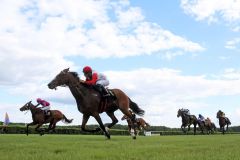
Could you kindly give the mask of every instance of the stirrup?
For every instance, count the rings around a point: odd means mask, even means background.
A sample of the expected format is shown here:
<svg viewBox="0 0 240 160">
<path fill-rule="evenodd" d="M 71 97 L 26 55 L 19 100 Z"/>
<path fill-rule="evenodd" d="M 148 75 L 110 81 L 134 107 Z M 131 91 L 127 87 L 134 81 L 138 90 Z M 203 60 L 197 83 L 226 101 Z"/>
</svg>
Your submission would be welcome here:
<svg viewBox="0 0 240 160">
<path fill-rule="evenodd" d="M 102 96 L 104 97 L 108 97 L 112 96 L 108 93 L 104 95 Z"/>
</svg>

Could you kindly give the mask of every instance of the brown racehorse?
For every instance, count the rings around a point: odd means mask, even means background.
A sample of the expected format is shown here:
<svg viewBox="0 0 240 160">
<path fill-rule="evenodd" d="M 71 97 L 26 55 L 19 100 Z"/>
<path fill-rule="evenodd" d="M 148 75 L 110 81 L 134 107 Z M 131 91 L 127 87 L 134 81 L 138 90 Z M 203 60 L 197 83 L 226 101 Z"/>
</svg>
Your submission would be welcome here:
<svg viewBox="0 0 240 160">
<path fill-rule="evenodd" d="M 206 133 L 209 134 L 213 134 L 214 132 L 215 130 L 216 132 L 216 127 L 214 123 L 209 120 L 211 119 L 207 119 L 203 122 L 202 121 L 198 120 L 198 124 L 199 128 L 200 129 L 202 134 L 204 134 L 204 130 L 206 130 Z"/>
<path fill-rule="evenodd" d="M 36 126 L 35 131 L 39 132 L 41 136 L 42 135 L 44 134 L 44 131 L 39 129 L 43 124 L 50 123 L 48 129 L 46 131 L 54 130 L 58 121 L 62 120 L 67 123 L 71 123 L 73 119 L 70 120 L 66 118 L 64 114 L 63 114 L 58 110 L 50 110 L 50 116 L 49 116 L 46 118 L 44 113 L 45 112 L 38 108 L 36 108 L 29 100 L 29 102 L 24 105 L 24 106 L 20 108 L 20 111 L 30 110 L 32 114 L 32 120 L 34 121 L 28 124 L 27 125 L 27 129 L 26 133 L 28 136 L 28 127 L 33 125 L 37 125 L 37 128 Z"/>
<path fill-rule="evenodd" d="M 129 111 L 129 107 L 135 113 L 139 115 L 143 115 L 145 110 L 140 109 L 137 104 L 132 101 L 124 92 L 119 89 L 110 89 L 114 94 L 116 98 L 107 99 L 108 101 L 104 110 L 98 110 L 102 100 L 102 97 L 98 91 L 97 91 L 91 86 L 82 83 L 76 72 L 70 72 L 68 68 L 60 72 L 47 86 L 51 89 L 55 89 L 59 86 L 68 86 L 70 90 L 76 101 L 78 109 L 83 115 L 81 129 L 88 132 L 97 132 L 101 130 L 103 131 L 105 136 L 110 140 L 110 135 L 108 131 L 107 127 L 110 128 L 118 122 L 117 118 L 115 117 L 114 112 L 119 109 L 120 111 L 134 121 L 136 120 Z M 90 116 L 94 117 L 100 126 L 100 128 L 93 130 L 86 129 L 86 124 Z M 106 128 L 101 120 L 100 113 L 102 112 L 106 112 L 108 116 L 112 119 L 112 123 L 108 124 Z M 136 132 L 135 134 L 132 139 L 136 139 Z"/>
<path fill-rule="evenodd" d="M 137 127 L 138 131 L 137 132 L 144 130 L 146 130 L 148 126 L 149 127 L 151 126 L 142 118 L 136 118 L 136 122 L 135 126 Z M 129 119 L 125 114 L 121 119 L 121 120 L 125 120 L 126 119 L 127 120 L 129 133 L 131 134 L 131 129 L 132 123 L 131 119 Z"/>
<path fill-rule="evenodd" d="M 226 130 L 227 132 L 228 130 L 228 126 L 232 124 L 231 123 L 229 119 L 227 117 L 223 116 L 224 113 L 220 110 L 218 111 L 216 116 L 219 120 L 220 131 L 222 131 L 222 134 L 225 134 L 225 125 L 227 125 Z"/>
</svg>

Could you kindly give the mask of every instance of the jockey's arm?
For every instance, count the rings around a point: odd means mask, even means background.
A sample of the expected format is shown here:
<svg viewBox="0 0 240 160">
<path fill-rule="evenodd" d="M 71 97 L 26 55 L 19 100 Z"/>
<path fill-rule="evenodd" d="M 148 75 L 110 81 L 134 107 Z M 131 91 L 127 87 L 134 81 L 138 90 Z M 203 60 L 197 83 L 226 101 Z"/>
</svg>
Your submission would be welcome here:
<svg viewBox="0 0 240 160">
<path fill-rule="evenodd" d="M 41 104 L 39 102 L 35 107 L 37 107 Z"/>
<path fill-rule="evenodd" d="M 93 73 L 92 78 L 93 79 L 83 82 L 89 85 L 95 85 L 98 79 L 98 75 L 95 73 Z"/>
</svg>

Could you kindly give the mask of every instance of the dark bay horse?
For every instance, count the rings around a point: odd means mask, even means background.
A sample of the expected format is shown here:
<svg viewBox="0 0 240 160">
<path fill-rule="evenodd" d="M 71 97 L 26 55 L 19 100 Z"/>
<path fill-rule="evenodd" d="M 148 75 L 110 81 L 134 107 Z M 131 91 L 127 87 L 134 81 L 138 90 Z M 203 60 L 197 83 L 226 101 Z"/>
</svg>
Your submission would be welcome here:
<svg viewBox="0 0 240 160">
<path fill-rule="evenodd" d="M 136 118 L 136 124 L 134 124 L 138 130 L 137 132 L 144 130 L 146 130 L 148 126 L 149 127 L 151 126 L 142 118 Z M 120 119 L 123 120 L 127 120 L 129 133 L 131 134 L 132 133 L 131 129 L 132 129 L 131 125 L 132 127 L 132 122 L 130 118 L 129 118 L 125 115 Z"/>
<path fill-rule="evenodd" d="M 225 134 L 225 131 L 228 131 L 228 126 L 232 124 L 231 123 L 230 120 L 226 117 L 225 117 L 223 112 L 220 110 L 218 111 L 216 116 L 219 120 L 220 131 L 222 131 L 222 134 Z M 225 129 L 225 125 L 227 125 L 226 130 Z"/>
<path fill-rule="evenodd" d="M 194 136 L 196 133 L 196 127 L 198 123 L 197 119 L 195 115 L 188 115 L 181 109 L 179 109 L 177 115 L 177 117 L 181 117 L 182 119 L 182 123 L 181 128 L 184 133 L 186 133 L 186 129 L 185 129 L 188 125 L 188 131 L 190 131 L 190 127 L 193 123 L 194 127 Z"/>
<path fill-rule="evenodd" d="M 115 117 L 114 112 L 119 109 L 122 113 L 128 116 L 132 121 L 136 121 L 135 119 L 129 111 L 129 107 L 135 113 L 141 116 L 144 115 L 144 110 L 138 107 L 138 105 L 129 98 L 124 92 L 119 89 L 110 89 L 114 94 L 116 98 L 109 99 L 104 110 L 100 111 L 99 107 L 102 101 L 102 98 L 99 92 L 94 89 L 94 88 L 83 83 L 76 72 L 70 72 L 68 68 L 60 72 L 47 86 L 51 89 L 55 89 L 59 86 L 68 86 L 72 94 L 76 101 L 78 109 L 83 115 L 81 129 L 87 132 L 97 132 L 101 130 L 103 131 L 105 136 L 110 140 L 110 135 L 107 128 L 110 128 L 118 122 L 118 119 Z M 86 129 L 86 124 L 90 116 L 94 117 L 100 126 L 100 128 L 93 130 Z M 101 112 L 105 112 L 111 118 L 112 122 L 105 127 L 101 119 L 100 114 Z M 136 132 L 134 137 L 133 135 L 133 139 L 136 139 Z"/>
<path fill-rule="evenodd" d="M 54 130 L 58 121 L 63 120 L 63 122 L 70 123 L 72 122 L 72 119 L 70 120 L 66 118 L 64 114 L 63 114 L 58 110 L 50 110 L 50 117 L 49 115 L 47 119 L 45 116 L 44 111 L 43 112 L 40 108 L 36 108 L 29 100 L 29 102 L 24 105 L 24 106 L 20 108 L 20 111 L 23 111 L 30 110 L 32 114 L 32 120 L 34 121 L 28 124 L 27 125 L 27 129 L 26 133 L 28 136 L 28 127 L 33 125 L 37 125 L 36 129 L 35 127 L 35 131 L 36 131 L 42 135 L 44 134 L 44 131 L 39 129 L 43 124 L 50 123 L 48 129 L 46 131 Z"/>
</svg>

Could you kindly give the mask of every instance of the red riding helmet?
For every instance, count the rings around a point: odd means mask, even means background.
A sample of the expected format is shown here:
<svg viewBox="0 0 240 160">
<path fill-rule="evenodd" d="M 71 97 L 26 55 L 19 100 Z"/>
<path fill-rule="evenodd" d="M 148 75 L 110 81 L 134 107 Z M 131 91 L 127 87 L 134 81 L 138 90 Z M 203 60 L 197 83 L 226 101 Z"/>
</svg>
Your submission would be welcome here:
<svg viewBox="0 0 240 160">
<path fill-rule="evenodd" d="M 41 103 L 42 101 L 42 99 L 38 98 L 37 99 L 37 103 Z"/>
<path fill-rule="evenodd" d="M 83 68 L 83 72 L 86 73 L 92 72 L 92 68 L 90 66 L 86 66 Z"/>
</svg>

